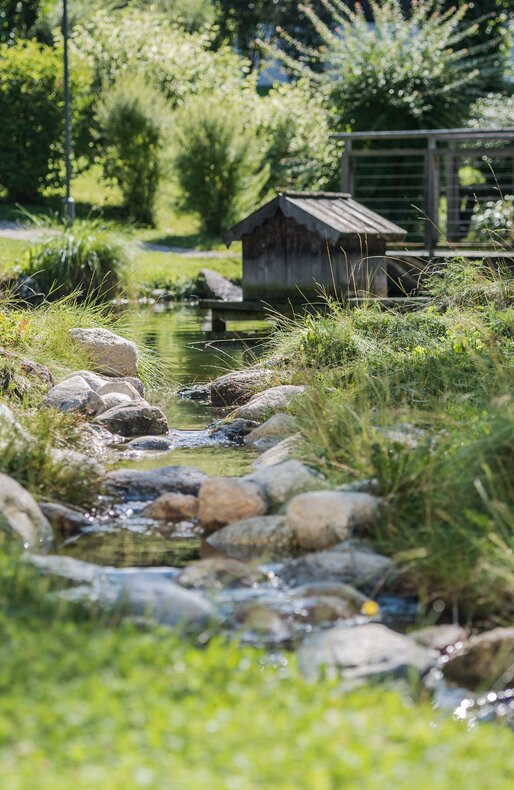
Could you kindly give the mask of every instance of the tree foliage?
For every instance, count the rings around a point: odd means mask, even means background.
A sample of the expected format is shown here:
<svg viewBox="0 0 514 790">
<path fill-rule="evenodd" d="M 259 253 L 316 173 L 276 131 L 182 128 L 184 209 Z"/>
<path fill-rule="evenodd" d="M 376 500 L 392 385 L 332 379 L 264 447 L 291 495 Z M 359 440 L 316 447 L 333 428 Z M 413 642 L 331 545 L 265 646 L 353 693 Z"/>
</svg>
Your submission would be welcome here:
<svg viewBox="0 0 514 790">
<path fill-rule="evenodd" d="M 154 220 L 155 202 L 162 170 L 162 155 L 168 132 L 169 110 L 161 93 L 147 85 L 142 79 L 123 79 L 107 92 L 98 112 L 103 144 L 103 165 L 106 176 L 116 182 L 121 189 L 125 209 L 130 217 L 143 223 L 152 224 Z"/>
<path fill-rule="evenodd" d="M 142 76 L 148 83 L 161 90 L 173 106 L 183 103 L 188 96 L 195 93 L 211 92 L 217 89 L 227 94 L 246 90 L 241 76 L 248 72 L 248 64 L 226 45 L 213 52 L 213 34 L 208 31 L 197 33 L 188 33 L 174 23 L 163 13 L 155 10 L 145 10 L 130 6 L 121 13 L 98 12 L 75 29 L 73 36 L 73 47 L 89 61 L 95 73 L 97 88 L 111 86 L 125 75 L 129 79 L 135 74 Z"/>
<path fill-rule="evenodd" d="M 257 201 L 268 180 L 268 169 L 263 162 L 262 147 L 254 127 L 243 128 L 240 113 L 236 107 L 224 107 L 217 98 L 204 96 L 191 99 L 176 116 L 176 146 L 175 163 L 177 178 L 184 197 L 184 208 L 199 212 L 203 228 L 209 234 L 216 235 L 235 221 Z"/>
<path fill-rule="evenodd" d="M 34 201 L 45 186 L 59 186 L 63 180 L 64 108 L 64 96 L 62 74 L 62 54 L 60 50 L 40 45 L 33 40 L 10 45 L 5 44 L 0 47 L 0 169 L 0 183 L 7 191 L 10 199 L 14 201 Z M 83 152 L 84 138 L 84 120 L 86 127 L 90 103 L 88 70 L 77 62 L 72 72 L 72 84 L 75 150 L 77 155 Z"/>
<path fill-rule="evenodd" d="M 44 8 L 46 4 L 40 0 L 10 0 L 1 0 L 0 5 L 0 41 L 13 43 L 17 39 L 26 37 L 34 25 L 37 19 L 39 14 Z"/>
<path fill-rule="evenodd" d="M 296 48 L 296 58 L 290 57 L 278 45 L 270 50 L 296 75 L 307 75 L 326 91 L 337 112 L 339 124 L 349 124 L 354 130 L 451 127 L 463 122 L 471 102 L 483 90 L 484 82 L 495 68 L 490 56 L 480 51 L 468 50 L 462 43 L 477 28 L 465 24 L 467 5 L 441 13 L 438 0 L 427 0 L 414 5 L 409 13 L 398 0 L 370 0 L 369 5 L 373 15 L 373 25 L 369 25 L 364 10 L 357 5 L 353 12 L 340 0 L 323 0 L 331 15 L 333 25 L 327 26 L 310 6 L 299 5 L 321 37 L 322 45 L 317 48 L 306 48 L 287 33 L 282 32 L 282 40 Z"/>
</svg>

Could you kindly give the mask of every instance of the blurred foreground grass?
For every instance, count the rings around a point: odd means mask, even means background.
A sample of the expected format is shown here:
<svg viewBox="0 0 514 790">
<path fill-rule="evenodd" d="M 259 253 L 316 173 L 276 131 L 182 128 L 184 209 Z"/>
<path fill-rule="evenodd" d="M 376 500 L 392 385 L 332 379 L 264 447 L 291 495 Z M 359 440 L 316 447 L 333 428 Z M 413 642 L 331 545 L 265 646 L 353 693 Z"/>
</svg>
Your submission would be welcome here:
<svg viewBox="0 0 514 790">
<path fill-rule="evenodd" d="M 473 731 L 431 710 L 427 703 L 414 705 L 393 691 L 369 687 L 343 695 L 333 682 L 305 683 L 289 656 L 273 667 L 263 654 L 215 639 L 204 650 L 165 631 L 142 632 L 130 626 L 102 627 L 88 622 L 23 620 L 0 618 L 0 776 L 3 790 L 85 790 L 94 787 L 116 790 L 139 788 L 186 790 L 257 788 L 324 790 L 347 787 L 434 790 L 461 786 L 469 790 L 493 786 L 498 789 L 514 786 L 514 752 L 511 732 L 487 724 Z"/>
<path fill-rule="evenodd" d="M 511 788 L 514 781 L 514 750 L 511 730 L 487 724 L 473 731 L 431 709 L 427 701 L 413 702 L 411 691 L 419 698 L 414 686 L 391 689 L 368 686 L 344 694 L 334 681 L 305 682 L 291 653 L 269 655 L 218 637 L 201 646 L 186 636 L 163 629 L 146 630 L 97 613 L 76 608 L 48 595 L 52 582 L 41 577 L 2 542 L 0 556 L 0 780 L 1 790 L 128 790 L 135 788 L 186 790 L 226 789 L 329 790 L 343 788 L 451 789 L 458 785 L 473 790 Z"/>
</svg>

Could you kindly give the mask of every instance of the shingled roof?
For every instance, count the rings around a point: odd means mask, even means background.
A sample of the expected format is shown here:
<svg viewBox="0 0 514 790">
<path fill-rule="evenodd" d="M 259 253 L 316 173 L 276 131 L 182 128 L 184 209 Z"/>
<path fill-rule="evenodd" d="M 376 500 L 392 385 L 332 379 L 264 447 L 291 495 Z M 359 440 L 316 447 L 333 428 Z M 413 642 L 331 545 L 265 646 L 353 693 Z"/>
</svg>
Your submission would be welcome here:
<svg viewBox="0 0 514 790">
<path fill-rule="evenodd" d="M 280 212 L 286 217 L 290 218 L 314 232 L 336 244 L 345 238 L 359 236 L 377 236 L 389 241 L 401 241 L 406 236 L 406 231 L 367 208 L 353 199 L 350 194 L 330 192 L 288 192 L 280 192 L 278 196 L 255 211 L 223 234 L 223 238 L 227 245 L 249 234 L 257 227 Z"/>
</svg>

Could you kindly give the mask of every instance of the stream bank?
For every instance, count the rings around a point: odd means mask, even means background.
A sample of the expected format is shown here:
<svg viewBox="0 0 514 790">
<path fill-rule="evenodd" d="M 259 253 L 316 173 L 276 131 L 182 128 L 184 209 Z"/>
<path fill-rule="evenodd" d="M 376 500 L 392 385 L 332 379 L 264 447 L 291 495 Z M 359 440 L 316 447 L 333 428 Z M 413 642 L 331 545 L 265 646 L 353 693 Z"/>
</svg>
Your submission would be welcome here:
<svg viewBox="0 0 514 790">
<path fill-rule="evenodd" d="M 481 650 L 464 629 L 442 626 L 429 635 L 404 634 L 416 622 L 417 602 L 399 595 L 394 562 L 378 554 L 359 536 L 368 521 L 379 518 L 382 504 L 372 481 L 363 481 L 361 486 L 333 488 L 306 466 L 290 458 L 296 427 L 285 412 L 302 388 L 279 383 L 273 371 L 262 368 L 244 372 L 215 385 L 216 392 L 231 392 L 224 408 L 207 403 L 200 385 L 197 400 L 174 395 L 159 401 L 159 391 L 147 395 L 154 409 L 161 411 L 171 428 L 157 430 L 172 447 L 164 450 L 143 449 L 132 431 L 123 439 L 115 434 L 105 445 L 104 461 L 110 468 L 105 496 L 73 526 L 58 548 L 60 553 L 33 558 L 38 570 L 66 580 L 62 595 L 73 601 L 94 601 L 103 608 L 127 607 L 127 614 L 170 625 L 187 622 L 194 630 L 215 626 L 251 644 L 297 651 L 305 674 L 315 676 L 323 664 L 350 683 L 363 679 L 418 675 L 428 677 L 442 700 L 441 677 L 445 665 L 466 664 L 467 656 Z M 476 701 L 459 709 L 511 718 L 509 690 L 500 689 L 495 700 Z M 513 636 L 507 628 L 493 638 L 493 656 L 508 648 Z M 239 419 L 240 431 L 217 430 L 229 413 Z M 126 392 L 119 377 L 108 384 L 110 394 Z M 252 396 L 257 372 L 262 392 Z M 148 330 L 148 336 L 156 345 L 163 339 Z M 155 516 L 157 503 L 165 516 Z M 252 380 L 249 386 L 240 385 L 247 377 Z M 204 366 L 212 375 L 213 362 Z M 100 382 L 100 398 L 106 383 Z M 492 653 L 490 642 L 483 649 Z"/>
</svg>

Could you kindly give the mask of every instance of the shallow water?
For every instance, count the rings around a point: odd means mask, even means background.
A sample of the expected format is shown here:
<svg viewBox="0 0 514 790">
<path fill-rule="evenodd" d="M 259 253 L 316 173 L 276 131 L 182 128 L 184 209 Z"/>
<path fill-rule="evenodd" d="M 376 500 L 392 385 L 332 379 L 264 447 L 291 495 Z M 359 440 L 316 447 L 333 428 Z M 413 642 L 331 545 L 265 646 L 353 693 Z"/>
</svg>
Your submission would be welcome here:
<svg viewBox="0 0 514 790">
<path fill-rule="evenodd" d="M 161 369 L 162 385 L 146 393 L 150 402 L 161 407 L 167 416 L 170 427 L 169 437 L 175 442 L 172 450 L 164 452 L 129 451 L 124 445 L 119 446 L 114 467 L 147 470 L 170 465 L 195 466 L 210 475 L 240 476 L 250 472 L 257 453 L 245 447 L 239 447 L 211 438 L 206 427 L 223 417 L 223 413 L 207 405 L 180 397 L 177 392 L 180 386 L 204 382 L 254 361 L 263 350 L 262 330 L 257 323 L 239 336 L 214 337 L 208 329 L 207 311 L 181 304 L 164 308 L 160 305 L 129 308 L 122 318 L 122 323 L 127 326 L 138 343 L 152 351 Z M 200 557 L 200 538 L 194 530 L 182 527 L 168 528 L 137 515 L 131 508 L 123 506 L 93 517 L 90 528 L 83 534 L 61 546 L 61 552 L 89 562 L 120 567 L 165 565 L 182 566 Z"/>
</svg>

